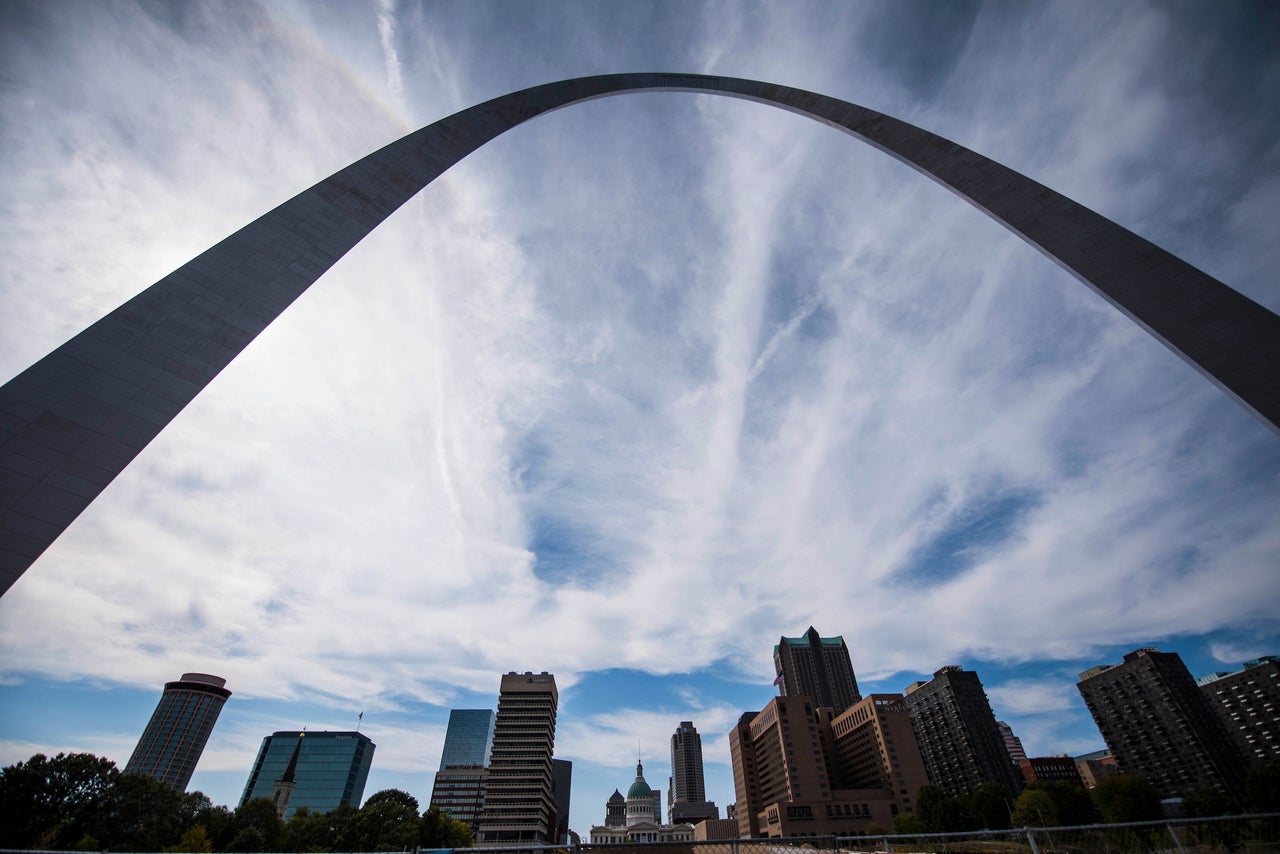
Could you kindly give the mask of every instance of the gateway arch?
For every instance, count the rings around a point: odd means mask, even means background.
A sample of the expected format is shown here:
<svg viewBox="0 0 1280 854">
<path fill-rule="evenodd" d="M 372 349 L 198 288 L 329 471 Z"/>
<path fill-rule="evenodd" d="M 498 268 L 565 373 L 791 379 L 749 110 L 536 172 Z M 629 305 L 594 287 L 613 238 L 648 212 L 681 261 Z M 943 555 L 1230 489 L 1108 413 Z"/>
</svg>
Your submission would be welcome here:
<svg viewBox="0 0 1280 854">
<path fill-rule="evenodd" d="M 0 388 L 0 591 L 2 595 L 139 452 L 231 361 L 322 274 L 389 215 L 456 162 L 496 136 L 542 113 L 594 98 L 639 91 L 677 91 L 729 95 L 787 109 L 849 133 L 909 165 L 961 196 L 1040 250 L 1191 364 L 1274 430 L 1280 433 L 1280 317 L 1124 228 L 997 162 L 900 120 L 835 98 L 774 84 L 719 76 L 640 73 L 586 77 L 537 86 L 487 101 L 425 127 L 361 159 L 263 215 L 120 306 Z"/>
</svg>

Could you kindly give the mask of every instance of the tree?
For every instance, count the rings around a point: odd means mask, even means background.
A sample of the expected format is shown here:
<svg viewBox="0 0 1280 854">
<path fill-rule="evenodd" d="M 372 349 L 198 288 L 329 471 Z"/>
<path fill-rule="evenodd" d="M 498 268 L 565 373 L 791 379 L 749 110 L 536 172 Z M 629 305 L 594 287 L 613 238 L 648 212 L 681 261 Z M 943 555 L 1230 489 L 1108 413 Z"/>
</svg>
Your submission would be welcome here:
<svg viewBox="0 0 1280 854">
<path fill-rule="evenodd" d="M 1051 795 L 1045 789 L 1028 786 L 1015 802 L 1012 817 L 1013 827 L 1055 827 L 1061 824 L 1056 805 Z"/>
<path fill-rule="evenodd" d="M 1010 809 L 1008 799 L 1008 793 L 1004 787 L 996 784 L 988 783 L 977 787 L 968 797 L 969 812 L 979 829 L 1006 829 L 1010 827 Z"/>
<path fill-rule="evenodd" d="M 202 825 L 206 828 L 214 849 L 220 851 L 226 849 L 236 832 L 233 813 L 227 806 L 210 804 L 197 812 L 193 818 L 193 823 Z"/>
<path fill-rule="evenodd" d="M 419 846 L 423 848 L 443 849 L 470 848 L 474 843 L 474 835 L 470 827 L 465 823 L 452 818 L 448 813 L 442 811 L 437 807 L 431 807 L 422 814 L 419 823 Z"/>
<path fill-rule="evenodd" d="M 163 849 L 164 852 L 191 852 L 195 854 L 207 854 L 213 851 L 213 845 L 206 828 L 200 824 L 195 824 L 186 830 L 177 844 Z"/>
<path fill-rule="evenodd" d="M 1158 820 L 1163 817 L 1160 795 L 1153 785 L 1140 775 L 1119 774 L 1102 780 L 1093 791 L 1092 798 L 1104 822 L 1113 823 Z"/>
<path fill-rule="evenodd" d="M 355 847 L 348 850 L 369 851 L 401 851 L 418 845 L 419 833 L 418 801 L 412 796 L 400 790 L 391 789 L 381 791 L 370 797 L 360 809 L 354 823 Z"/>
<path fill-rule="evenodd" d="M 0 770 L 0 814 L 5 818 L 0 824 L 0 848 L 70 848 L 82 842 L 97 842 L 93 838 L 100 814 L 114 787 L 119 771 L 111 760 L 86 753 L 59 754 L 51 759 L 41 753 Z"/>
<path fill-rule="evenodd" d="M 250 852 L 262 852 L 272 850 L 267 846 L 264 834 L 255 826 L 249 825 L 242 828 L 231 841 L 225 851 L 246 854 Z"/>
<path fill-rule="evenodd" d="M 913 814 L 900 813 L 894 817 L 894 832 L 897 834 L 917 834 L 925 832 L 923 824 L 917 816 Z"/>
<path fill-rule="evenodd" d="M 1218 789 L 1210 788 L 1201 788 L 1189 791 L 1183 798 L 1183 810 L 1185 815 L 1192 818 L 1203 817 L 1214 817 L 1228 815 L 1236 809 L 1236 803 L 1230 796 Z"/>
<path fill-rule="evenodd" d="M 1251 812 L 1280 812 L 1280 763 L 1273 763 L 1258 765 L 1249 769 L 1245 780 L 1246 808 Z"/>
<path fill-rule="evenodd" d="M 240 839 L 248 830 L 253 830 L 261 840 L 255 851 L 278 851 L 283 831 L 283 823 L 279 816 L 276 806 L 270 799 L 263 797 L 248 800 L 234 811 L 232 825 L 236 835 L 228 846 L 228 850 L 243 851 L 247 849 L 236 847 L 236 839 Z M 243 839 L 240 844 L 248 844 Z"/>
<path fill-rule="evenodd" d="M 324 852 L 332 850 L 336 836 L 327 814 L 315 812 L 304 806 L 297 809 L 283 827 L 283 849 L 292 852 Z"/>
<path fill-rule="evenodd" d="M 167 846 L 177 844 L 185 830 L 192 825 L 197 812 L 193 798 L 150 776 L 135 773 L 119 775 L 99 817 L 95 835 L 102 846 L 137 851 L 158 851 Z M 206 805 L 209 799 L 199 795 Z"/>
</svg>

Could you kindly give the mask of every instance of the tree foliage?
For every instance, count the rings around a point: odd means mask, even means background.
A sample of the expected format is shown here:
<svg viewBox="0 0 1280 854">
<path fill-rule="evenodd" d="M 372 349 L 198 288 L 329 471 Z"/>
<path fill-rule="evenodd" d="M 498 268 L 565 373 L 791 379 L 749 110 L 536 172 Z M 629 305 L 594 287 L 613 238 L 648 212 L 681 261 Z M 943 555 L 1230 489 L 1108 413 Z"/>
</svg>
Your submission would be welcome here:
<svg viewBox="0 0 1280 854">
<path fill-rule="evenodd" d="M 1157 820 L 1163 817 L 1160 795 L 1154 786 L 1142 776 L 1121 774 L 1103 779 L 1093 791 L 1092 798 L 1104 822 L 1115 823 Z"/>
<path fill-rule="evenodd" d="M 432 807 L 423 813 L 419 823 L 419 846 L 423 848 L 471 848 L 474 841 L 474 835 L 470 827 L 465 823 L 452 818 L 448 813 L 442 811 L 437 807 Z"/>
</svg>

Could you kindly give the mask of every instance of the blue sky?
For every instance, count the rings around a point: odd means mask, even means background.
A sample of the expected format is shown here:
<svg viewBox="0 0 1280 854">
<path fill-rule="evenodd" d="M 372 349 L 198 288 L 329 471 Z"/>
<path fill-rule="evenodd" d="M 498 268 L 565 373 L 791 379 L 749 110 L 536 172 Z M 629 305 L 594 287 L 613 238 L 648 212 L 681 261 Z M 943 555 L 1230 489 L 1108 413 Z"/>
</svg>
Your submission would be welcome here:
<svg viewBox="0 0 1280 854">
<path fill-rule="evenodd" d="M 650 784 L 666 789 L 668 737 L 682 719 L 703 732 L 709 798 L 733 801 L 726 730 L 772 695 L 771 645 L 810 626 L 846 637 L 863 691 L 897 691 L 948 663 L 978 670 L 995 707 L 1036 755 L 1102 747 L 1074 687 L 1077 672 L 1144 644 L 1180 652 L 1196 676 L 1280 650 L 1280 439 L 1086 288 L 979 212 L 900 164 L 834 130 L 761 104 L 660 92 L 595 101 L 542 117 L 495 140 L 434 183 L 349 254 L 218 377 L 0 601 L 0 763 L 70 748 L 126 760 L 165 682 L 191 669 L 224 675 L 233 692 L 191 786 L 234 805 L 262 736 L 280 728 L 353 728 L 358 712 L 378 747 L 367 793 L 396 785 L 426 802 L 450 707 L 492 707 L 502 671 L 551 670 L 563 690 L 556 755 L 575 761 L 572 827 L 587 832 L 614 788 L 629 785 L 638 741 Z M 901 117 L 1008 164 L 1162 245 L 1275 311 L 1280 308 L 1280 139 L 1271 105 L 1280 97 L 1280 12 L 1256 3 L 383 3 L 9 3 L 0 8 L 0 376 L 11 377 L 93 320 L 280 201 L 400 135 L 487 98 L 552 79 L 626 70 L 694 71 L 769 80 L 829 94 Z"/>
</svg>

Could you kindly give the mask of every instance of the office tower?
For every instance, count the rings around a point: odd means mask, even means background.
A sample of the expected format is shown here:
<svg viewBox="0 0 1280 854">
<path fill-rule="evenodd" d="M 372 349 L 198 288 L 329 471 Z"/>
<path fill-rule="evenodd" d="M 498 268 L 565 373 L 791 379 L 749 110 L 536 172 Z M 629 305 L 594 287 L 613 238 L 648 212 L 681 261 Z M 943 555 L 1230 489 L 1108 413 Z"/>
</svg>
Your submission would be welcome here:
<svg viewBox="0 0 1280 854">
<path fill-rule="evenodd" d="M 691 721 L 682 721 L 671 737 L 671 774 L 668 791 L 668 819 L 671 824 L 693 823 L 710 818 L 719 818 L 718 809 L 714 803 L 706 801 L 701 740 L 700 735 Z"/>
<path fill-rule="evenodd" d="M 1242 792 L 1245 761 L 1209 702 L 1176 653 L 1165 653 L 1153 648 L 1141 648 L 1125 655 L 1121 664 L 1096 666 L 1081 673 L 1077 687 L 1122 772 L 1145 776 L 1165 798 L 1180 796 L 1194 789 L 1215 788 L 1237 795 Z"/>
<path fill-rule="evenodd" d="M 952 796 L 972 791 L 983 784 L 998 784 L 1013 798 L 1021 792 L 1022 784 L 1008 753 L 987 697 L 976 673 L 951 664 L 938 670 L 929 682 L 914 684 L 907 689 L 905 701 L 930 782 Z"/>
<path fill-rule="evenodd" d="M 161 698 L 125 768 L 125 773 L 138 773 L 150 776 L 180 791 L 185 791 L 222 708 L 232 692 L 225 688 L 225 679 L 204 673 L 184 673 L 180 680 L 166 683 Z"/>
<path fill-rule="evenodd" d="M 555 807 L 555 832 L 553 842 L 559 844 L 568 842 L 570 809 L 571 803 L 572 762 L 567 760 L 552 759 L 552 784 Z"/>
<path fill-rule="evenodd" d="M 480 846 L 505 845 L 542 845 L 551 843 L 554 832 L 555 808 L 552 789 L 552 762 L 558 694 L 553 676 L 545 672 L 540 674 L 511 672 L 502 677 L 489 771 L 477 841 Z"/>
<path fill-rule="evenodd" d="M 824 638 L 811 626 L 802 638 L 782 637 L 774 650 L 775 671 L 782 696 L 805 696 L 811 698 L 815 707 L 830 708 L 838 714 L 846 710 L 861 699 L 847 647 L 842 637 Z"/>
<path fill-rule="evenodd" d="M 1028 758 L 1019 738 L 1013 731 L 1010 725 L 1004 721 L 997 721 L 997 725 L 1004 741 L 1005 747 L 1009 755 L 1012 762 L 1016 765 Z"/>
<path fill-rule="evenodd" d="M 1095 788 L 1100 781 L 1119 774 L 1115 759 L 1109 750 L 1103 749 L 1075 757 L 1077 770 L 1085 786 L 1090 789 Z"/>
<path fill-rule="evenodd" d="M 891 815 L 914 813 L 915 798 L 920 788 L 929 782 L 904 698 L 897 694 L 872 694 L 864 698 L 847 711 L 830 721 L 832 756 L 830 766 L 832 789 L 883 789 L 889 794 Z"/>
<path fill-rule="evenodd" d="M 483 808 L 489 770 L 482 766 L 455 766 L 436 772 L 428 807 L 437 808 L 454 819 L 467 824 L 474 834 L 478 829 Z"/>
<path fill-rule="evenodd" d="M 1246 663 L 1240 672 L 1217 674 L 1196 681 L 1247 762 L 1257 764 L 1280 761 L 1280 657 L 1268 656 Z"/>
<path fill-rule="evenodd" d="M 488 767 L 492 748 L 496 713 L 489 709 L 453 709 L 450 713 L 439 769 L 442 771 L 450 767 Z"/>
<path fill-rule="evenodd" d="M 292 783 L 283 817 L 287 819 L 303 805 L 314 812 L 326 812 L 344 804 L 359 808 L 376 745 L 366 736 L 358 732 L 298 731 L 278 731 L 264 738 L 240 801 L 240 806 L 255 798 L 283 797 L 281 783 Z M 291 773 L 292 781 L 285 780 Z"/>
<path fill-rule="evenodd" d="M 486 785 L 496 717 L 494 711 L 487 709 L 453 709 L 450 713 L 439 769 L 435 774 L 429 805 L 449 814 L 453 818 L 466 824 L 475 832 L 479 825 Z"/>
<path fill-rule="evenodd" d="M 740 836 L 771 837 L 846 835 L 862 834 L 872 821 L 891 828 L 897 803 L 893 792 L 879 785 L 863 788 L 839 788 L 832 779 L 827 747 L 831 740 L 832 710 L 813 707 L 808 696 L 775 697 L 761 712 L 744 714 L 730 734 L 739 830 Z"/>
</svg>

